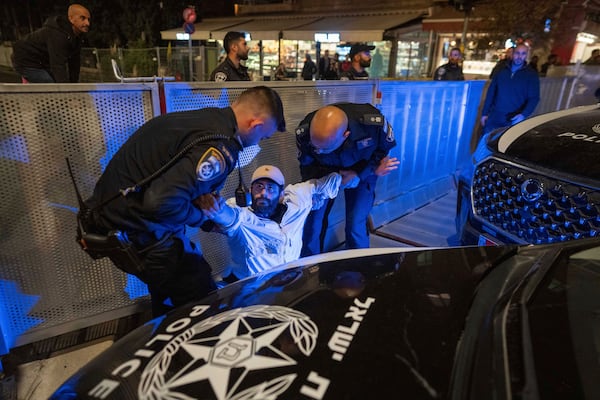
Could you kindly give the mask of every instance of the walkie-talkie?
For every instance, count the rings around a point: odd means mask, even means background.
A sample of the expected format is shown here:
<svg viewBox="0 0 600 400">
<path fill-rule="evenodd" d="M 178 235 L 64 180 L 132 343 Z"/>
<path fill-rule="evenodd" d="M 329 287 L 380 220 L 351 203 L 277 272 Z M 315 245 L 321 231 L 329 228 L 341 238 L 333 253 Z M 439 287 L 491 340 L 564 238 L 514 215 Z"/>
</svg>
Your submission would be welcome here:
<svg viewBox="0 0 600 400">
<path fill-rule="evenodd" d="M 238 159 L 238 163 L 239 185 L 235 192 L 235 196 L 236 204 L 240 207 L 249 207 L 252 203 L 252 198 L 250 192 L 243 182 L 241 168 Z"/>
</svg>

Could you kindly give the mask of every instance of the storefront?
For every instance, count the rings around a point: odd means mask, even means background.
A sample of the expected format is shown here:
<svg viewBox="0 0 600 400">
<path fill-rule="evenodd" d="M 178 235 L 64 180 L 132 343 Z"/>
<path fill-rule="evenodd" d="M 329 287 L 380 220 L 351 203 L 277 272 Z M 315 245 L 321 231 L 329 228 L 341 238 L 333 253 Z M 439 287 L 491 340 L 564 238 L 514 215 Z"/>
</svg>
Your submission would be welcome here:
<svg viewBox="0 0 600 400">
<path fill-rule="evenodd" d="M 254 80 L 269 79 L 280 62 L 284 63 L 291 76 L 299 76 L 307 52 L 316 63 L 325 50 L 329 50 L 331 56 L 336 55 L 343 61 L 353 42 L 363 42 L 375 45 L 382 60 L 382 67 L 378 67 L 371 71 L 373 77 L 386 77 L 415 78 L 423 76 L 428 67 L 429 53 L 431 42 L 429 34 L 421 31 L 421 19 L 427 14 L 427 10 L 412 10 L 358 15 L 314 16 L 307 15 L 299 16 L 239 17 L 206 19 L 196 25 L 196 31 L 187 37 L 182 28 L 162 31 L 161 36 L 163 40 L 192 42 L 203 43 L 219 47 L 222 54 L 222 39 L 228 31 L 241 31 L 249 33 L 249 44 L 251 49 L 247 64 Z"/>
</svg>

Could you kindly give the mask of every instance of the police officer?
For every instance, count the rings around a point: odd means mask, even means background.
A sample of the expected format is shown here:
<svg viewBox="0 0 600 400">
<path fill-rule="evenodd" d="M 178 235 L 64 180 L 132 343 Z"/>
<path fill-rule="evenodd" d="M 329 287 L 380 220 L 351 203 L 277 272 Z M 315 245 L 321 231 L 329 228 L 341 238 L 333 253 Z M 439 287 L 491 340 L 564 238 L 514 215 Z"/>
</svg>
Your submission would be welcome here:
<svg viewBox="0 0 600 400">
<path fill-rule="evenodd" d="M 353 80 L 368 79 L 370 74 L 364 69 L 370 67 L 371 63 L 371 58 L 370 51 L 376 48 L 375 46 L 363 44 L 354 44 L 348 53 L 350 58 L 351 66 L 349 70 L 342 73 L 339 80 Z"/>
<path fill-rule="evenodd" d="M 459 48 L 452 48 L 449 53 L 449 58 L 448 63 L 444 64 L 437 68 L 434 74 L 434 80 L 443 81 L 460 81 L 464 80 L 464 76 L 462 68 L 460 62 L 462 58 L 462 54 Z"/>
<path fill-rule="evenodd" d="M 251 81 L 250 77 L 248 73 L 248 68 L 241 64 L 241 60 L 247 60 L 248 58 L 249 48 L 246 41 L 244 32 L 238 32 L 232 31 L 225 34 L 223 46 L 227 54 L 227 56 L 224 61 L 219 64 L 212 72 L 209 79 L 211 81 L 223 82 L 224 81 Z"/>
<path fill-rule="evenodd" d="M 396 145 L 391 128 L 379 110 L 369 104 L 338 103 L 326 106 L 307 115 L 296 129 L 296 139 L 302 180 L 322 177 L 332 172 L 347 171 L 354 175 L 353 181 L 345 190 L 346 221 L 345 232 L 345 248 L 369 248 L 367 220 L 374 201 L 376 177 L 385 175 L 395 169 L 399 163 L 396 158 L 387 157 L 389 150 Z M 302 256 L 322 253 L 325 235 L 327 218 L 333 204 L 333 200 L 326 200 L 323 206 L 311 212 L 304 227 Z"/>
<path fill-rule="evenodd" d="M 148 285 L 151 296 L 154 316 L 168 311 L 163 302 L 169 297 L 174 307 L 203 297 L 215 288 L 210 266 L 203 257 L 201 251 L 185 234 L 185 225 L 199 227 L 206 221 L 206 217 L 192 202 L 200 196 L 219 191 L 228 175 L 236 166 L 239 152 L 246 146 L 257 144 L 260 140 L 271 137 L 276 130 L 285 131 L 285 124 L 281 100 L 278 94 L 270 88 L 260 86 L 245 90 L 229 108 L 210 108 L 165 114 L 148 121 L 129 138 L 112 158 L 96 185 L 92 196 L 85 203 L 92 214 L 82 223 L 87 230 L 104 236 L 117 229 L 124 232 L 137 252 L 141 266 L 119 261 L 108 255 L 119 268 L 135 275 Z M 125 194 L 114 198 L 120 191 Z"/>
</svg>

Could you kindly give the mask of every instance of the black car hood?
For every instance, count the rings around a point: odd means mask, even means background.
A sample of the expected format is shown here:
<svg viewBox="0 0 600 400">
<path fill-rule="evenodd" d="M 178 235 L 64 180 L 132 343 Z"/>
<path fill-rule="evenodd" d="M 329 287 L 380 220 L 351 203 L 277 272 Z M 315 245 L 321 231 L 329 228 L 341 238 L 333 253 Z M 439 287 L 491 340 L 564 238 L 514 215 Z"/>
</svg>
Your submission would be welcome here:
<svg viewBox="0 0 600 400">
<path fill-rule="evenodd" d="M 380 250 L 383 254 L 317 263 L 300 260 L 299 265 L 256 276 L 226 287 L 199 303 L 182 307 L 131 332 L 79 371 L 58 389 L 52 399 L 83 398 L 124 399 L 174 398 L 225 399 L 351 399 L 388 398 L 394 393 L 410 399 L 443 398 L 447 393 L 455 350 L 476 285 L 487 269 L 517 250 L 513 247 Z"/>
<path fill-rule="evenodd" d="M 494 142 L 497 151 L 509 159 L 528 164 L 585 178 L 591 180 L 600 180 L 600 119 L 600 106 L 585 106 L 534 117 L 506 130 Z"/>
</svg>

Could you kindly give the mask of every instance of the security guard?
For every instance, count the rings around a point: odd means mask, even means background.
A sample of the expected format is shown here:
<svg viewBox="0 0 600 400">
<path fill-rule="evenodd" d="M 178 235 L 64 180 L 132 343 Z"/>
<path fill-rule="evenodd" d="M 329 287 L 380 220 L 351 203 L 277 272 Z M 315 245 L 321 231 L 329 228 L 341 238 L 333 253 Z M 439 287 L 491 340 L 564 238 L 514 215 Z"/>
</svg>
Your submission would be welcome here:
<svg viewBox="0 0 600 400">
<path fill-rule="evenodd" d="M 248 58 L 249 48 L 246 41 L 244 32 L 232 32 L 227 33 L 224 38 L 224 48 L 227 54 L 227 56 L 224 61 L 217 66 L 212 72 L 209 79 L 211 81 L 221 82 L 226 81 L 251 81 L 250 77 L 248 73 L 248 68 L 241 64 L 241 60 L 247 60 Z"/>
<path fill-rule="evenodd" d="M 369 248 L 367 224 L 367 219 L 373 206 L 377 177 L 382 176 L 397 168 L 398 163 L 396 159 L 387 157 L 389 151 L 396 144 L 391 127 L 387 124 L 383 115 L 371 104 L 338 103 L 324 107 L 309 114 L 303 119 L 296 131 L 296 139 L 302 180 L 322 177 L 332 172 L 349 171 L 354 173 L 354 184 L 350 184 L 345 190 L 346 220 L 345 235 L 346 239 L 345 248 Z M 304 228 L 302 257 L 323 252 L 323 242 L 327 226 L 326 221 L 334 200 L 326 200 L 326 204 L 310 213 Z"/>
<path fill-rule="evenodd" d="M 174 307 L 203 297 L 216 287 L 211 274 L 211 268 L 196 245 L 185 236 L 185 225 L 200 227 L 207 219 L 192 202 L 200 196 L 220 191 L 229 173 L 235 168 L 239 153 L 244 147 L 256 144 L 261 140 L 270 137 L 276 130 L 285 131 L 285 124 L 281 100 L 278 94 L 270 88 L 261 86 L 248 89 L 228 108 L 210 108 L 165 114 L 151 120 L 138 129 L 123 145 L 112 158 L 96 185 L 93 194 L 85 203 L 90 212 L 83 224 L 86 230 L 101 235 L 108 235 L 115 230 L 123 232 L 128 238 L 140 259 L 140 265 L 119 261 L 107 254 L 120 269 L 135 275 L 148 285 L 151 296 L 154 316 L 168 311 L 163 302 L 169 297 Z"/>
</svg>

